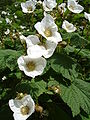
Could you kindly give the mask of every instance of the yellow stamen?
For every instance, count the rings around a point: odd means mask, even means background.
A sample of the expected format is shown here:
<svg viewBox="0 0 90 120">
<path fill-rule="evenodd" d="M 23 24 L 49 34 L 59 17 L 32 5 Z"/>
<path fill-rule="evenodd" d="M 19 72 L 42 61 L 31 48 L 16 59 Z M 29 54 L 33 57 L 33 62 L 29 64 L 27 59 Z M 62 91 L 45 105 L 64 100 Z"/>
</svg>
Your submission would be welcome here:
<svg viewBox="0 0 90 120">
<path fill-rule="evenodd" d="M 74 6 L 72 5 L 70 5 L 69 8 L 72 8 L 70 9 L 74 10 Z"/>
<path fill-rule="evenodd" d="M 45 29 L 44 33 L 46 37 L 51 37 L 52 35 L 52 33 L 50 29 Z"/>
<path fill-rule="evenodd" d="M 71 26 L 72 25 L 66 25 L 66 27 L 68 30 Z"/>
<path fill-rule="evenodd" d="M 35 67 L 35 63 L 32 61 L 31 61 L 26 64 L 26 65 L 29 71 L 34 71 L 36 66 Z"/>
<path fill-rule="evenodd" d="M 21 111 L 22 116 L 23 115 L 27 115 L 28 114 L 30 109 L 29 108 L 28 106 L 25 106 L 20 109 Z"/>
<path fill-rule="evenodd" d="M 28 11 L 32 11 L 32 6 L 28 6 L 27 9 Z"/>
</svg>

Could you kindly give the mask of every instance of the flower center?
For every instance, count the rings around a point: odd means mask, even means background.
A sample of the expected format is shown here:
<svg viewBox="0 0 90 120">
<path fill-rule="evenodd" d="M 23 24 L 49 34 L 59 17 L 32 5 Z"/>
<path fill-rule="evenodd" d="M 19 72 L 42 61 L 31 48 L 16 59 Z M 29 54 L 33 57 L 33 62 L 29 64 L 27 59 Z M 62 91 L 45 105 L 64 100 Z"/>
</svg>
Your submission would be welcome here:
<svg viewBox="0 0 90 120">
<path fill-rule="evenodd" d="M 72 8 L 70 9 L 74 10 L 74 6 L 72 5 L 70 5 L 69 8 Z"/>
<path fill-rule="evenodd" d="M 23 106 L 20 110 L 22 115 L 27 115 L 28 114 L 30 109 L 29 108 L 28 106 Z"/>
<path fill-rule="evenodd" d="M 51 37 L 52 35 L 52 33 L 50 29 L 45 29 L 44 33 L 46 37 Z"/>
<path fill-rule="evenodd" d="M 66 25 L 66 27 L 68 30 L 71 26 L 72 25 Z"/>
<path fill-rule="evenodd" d="M 29 71 L 31 71 L 35 70 L 35 63 L 32 61 L 31 61 L 26 64 L 26 65 Z"/>
<path fill-rule="evenodd" d="M 32 6 L 28 6 L 27 9 L 28 11 L 32 11 Z"/>
</svg>

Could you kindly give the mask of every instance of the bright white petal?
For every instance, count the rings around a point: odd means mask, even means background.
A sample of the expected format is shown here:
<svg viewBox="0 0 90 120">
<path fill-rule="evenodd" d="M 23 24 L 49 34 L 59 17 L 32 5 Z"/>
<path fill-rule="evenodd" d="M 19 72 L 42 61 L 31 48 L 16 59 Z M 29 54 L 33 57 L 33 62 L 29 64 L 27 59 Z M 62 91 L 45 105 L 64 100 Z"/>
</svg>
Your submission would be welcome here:
<svg viewBox="0 0 90 120">
<path fill-rule="evenodd" d="M 43 55 L 45 58 L 48 58 L 52 56 L 56 48 L 57 44 L 54 42 L 50 41 L 46 41 L 46 46 L 47 50 L 46 48 L 47 53 Z"/>
<path fill-rule="evenodd" d="M 62 26 L 62 28 L 66 30 L 68 32 L 74 32 L 76 30 L 76 26 L 75 28 L 73 24 L 68 22 L 69 21 L 64 20 Z"/>
<path fill-rule="evenodd" d="M 42 73 L 37 72 L 39 71 L 35 72 L 37 67 L 41 65 L 43 66 L 43 70 L 44 70 L 45 66 L 45 61 L 47 61 L 43 58 L 42 57 L 38 58 L 32 58 L 29 56 L 22 56 L 18 59 L 21 60 L 19 59 L 23 60 L 18 62 L 18 67 L 19 65 L 20 70 L 24 71 L 24 72 L 27 76 L 35 78 L 34 77 L 39 75 Z M 35 69 L 33 70 L 29 70 L 29 67 L 28 69 L 27 65 L 29 62 L 33 62 L 35 65 Z M 42 61 L 42 62 L 41 63 L 41 61 Z M 21 70 L 21 68 L 22 68 L 22 69 Z M 42 71 L 42 72 L 43 72 L 44 71 Z"/>
<path fill-rule="evenodd" d="M 55 31 L 51 37 L 46 37 L 47 40 L 55 42 L 56 44 L 61 41 L 62 41 L 62 37 L 61 37 L 60 33 L 56 32 Z"/>
<path fill-rule="evenodd" d="M 24 69 L 25 64 L 23 56 L 22 56 L 18 58 L 17 62 L 20 70 L 23 71 Z"/>
<path fill-rule="evenodd" d="M 26 115 L 24 117 L 22 114 L 13 113 L 15 114 L 13 114 L 14 120 L 25 120 L 30 116 Z"/>
<path fill-rule="evenodd" d="M 57 0 L 44 0 L 43 3 L 43 7 L 45 11 L 52 11 L 53 9 L 54 8 L 55 8 L 57 4 L 56 1 Z"/>
<path fill-rule="evenodd" d="M 22 11 L 25 13 L 31 13 L 35 10 L 36 6 L 35 8 L 36 2 L 37 1 L 30 0 L 28 1 L 24 2 L 26 3 L 21 3 Z M 30 6 L 32 8 L 33 9 L 29 10 Z"/>
<path fill-rule="evenodd" d="M 29 35 L 26 40 L 27 45 L 27 49 L 29 47 L 37 44 L 41 42 L 40 41 L 39 38 L 35 35 Z"/>
<path fill-rule="evenodd" d="M 71 12 L 76 13 L 81 13 L 84 9 L 81 5 L 76 2 L 76 0 L 68 0 L 68 8 Z"/>
<path fill-rule="evenodd" d="M 33 46 L 28 48 L 27 50 L 27 54 L 32 58 L 37 58 L 41 57 L 45 52 L 46 54 L 45 49 L 44 47 L 40 47 L 39 45 L 35 45 Z"/>
<path fill-rule="evenodd" d="M 12 99 L 10 100 L 9 101 L 9 106 L 12 111 L 16 113 L 20 113 L 20 107 L 21 105 L 19 101 L 18 102 Z"/>
<path fill-rule="evenodd" d="M 43 25 L 42 27 L 40 22 L 37 22 L 34 27 L 36 27 L 34 28 L 38 31 L 39 35 L 40 33 L 43 37 L 44 35 L 43 31 L 46 29 L 43 27 Z"/>
<path fill-rule="evenodd" d="M 85 12 L 84 11 L 84 15 L 87 20 L 89 20 L 90 23 L 90 14 L 89 14 Z"/>
</svg>

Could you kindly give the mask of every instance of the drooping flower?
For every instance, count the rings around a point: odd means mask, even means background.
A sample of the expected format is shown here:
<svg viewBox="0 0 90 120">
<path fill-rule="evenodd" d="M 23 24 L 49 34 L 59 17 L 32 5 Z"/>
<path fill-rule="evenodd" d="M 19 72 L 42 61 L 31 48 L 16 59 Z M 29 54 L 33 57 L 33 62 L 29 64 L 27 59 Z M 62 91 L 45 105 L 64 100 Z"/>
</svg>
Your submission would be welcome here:
<svg viewBox="0 0 90 120">
<path fill-rule="evenodd" d="M 48 58 L 52 56 L 56 48 L 57 44 L 55 42 L 46 40 L 45 42 L 40 42 L 39 38 L 38 37 L 34 35 L 31 35 L 27 37 L 26 41 L 28 49 L 27 48 L 27 53 L 30 57 L 35 58 L 43 56 L 46 58 Z"/>
<path fill-rule="evenodd" d="M 25 13 L 31 13 L 35 10 L 36 6 L 35 6 L 37 1 L 35 0 L 31 0 L 27 1 L 24 3 L 25 2 L 21 3 L 22 11 Z"/>
<path fill-rule="evenodd" d="M 64 20 L 62 26 L 62 28 L 66 30 L 68 32 L 74 32 L 76 30 L 76 26 L 75 28 L 73 24 L 68 22 L 69 21 Z"/>
<path fill-rule="evenodd" d="M 35 76 L 41 75 L 42 74 L 44 69 L 46 66 L 46 61 L 43 57 L 37 58 L 31 58 L 28 56 L 22 56 L 18 58 L 17 62 L 20 70 L 23 71 L 24 71 L 25 74 L 30 77 L 35 78 Z"/>
<path fill-rule="evenodd" d="M 77 4 L 79 3 L 75 1 L 77 0 L 68 0 L 68 5 L 67 6 L 70 11 L 74 13 L 81 13 L 84 9 L 84 7 L 79 4 Z"/>
<path fill-rule="evenodd" d="M 43 7 L 45 11 L 52 11 L 53 9 L 54 8 L 55 8 L 57 4 L 56 1 L 57 0 L 44 0 L 43 3 Z"/>
<path fill-rule="evenodd" d="M 90 14 L 85 12 L 84 11 L 84 15 L 87 20 L 89 20 L 90 23 Z"/>
<path fill-rule="evenodd" d="M 66 10 L 66 6 L 65 8 L 66 4 L 67 3 L 63 3 L 59 5 L 58 4 L 58 9 L 62 15 Z"/>
<path fill-rule="evenodd" d="M 41 22 L 37 22 L 35 25 L 35 27 L 39 34 L 40 34 L 48 40 L 53 41 L 57 43 L 61 41 L 62 41 L 62 39 L 60 33 L 58 33 L 58 28 L 54 21 L 53 17 L 51 15 L 47 14 L 46 15 L 42 20 Z"/>
<path fill-rule="evenodd" d="M 35 110 L 35 104 L 33 100 L 30 95 L 25 95 L 23 98 L 19 99 L 15 98 L 17 99 L 13 99 L 9 100 L 9 105 L 10 109 L 14 112 L 13 116 L 15 120 L 26 120 Z"/>
</svg>

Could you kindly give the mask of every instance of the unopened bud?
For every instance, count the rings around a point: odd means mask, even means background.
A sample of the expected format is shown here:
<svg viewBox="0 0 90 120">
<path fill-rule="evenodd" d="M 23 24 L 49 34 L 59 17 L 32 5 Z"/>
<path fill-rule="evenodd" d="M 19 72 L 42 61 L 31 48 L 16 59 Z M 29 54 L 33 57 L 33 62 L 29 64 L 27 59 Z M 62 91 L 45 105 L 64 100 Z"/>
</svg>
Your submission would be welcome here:
<svg viewBox="0 0 90 120">
<path fill-rule="evenodd" d="M 36 104 L 35 108 L 36 112 L 42 113 L 43 111 L 43 107 Z"/>
<path fill-rule="evenodd" d="M 60 86 L 58 85 L 56 86 L 52 86 L 47 89 L 50 90 L 51 90 L 55 93 L 60 94 Z"/>
<path fill-rule="evenodd" d="M 66 41 L 62 41 L 58 44 L 62 47 L 66 47 L 67 46 L 67 42 Z"/>
<path fill-rule="evenodd" d="M 26 94 L 21 93 L 17 93 L 17 95 L 16 99 L 21 99 L 28 94 L 24 93 Z"/>
</svg>

